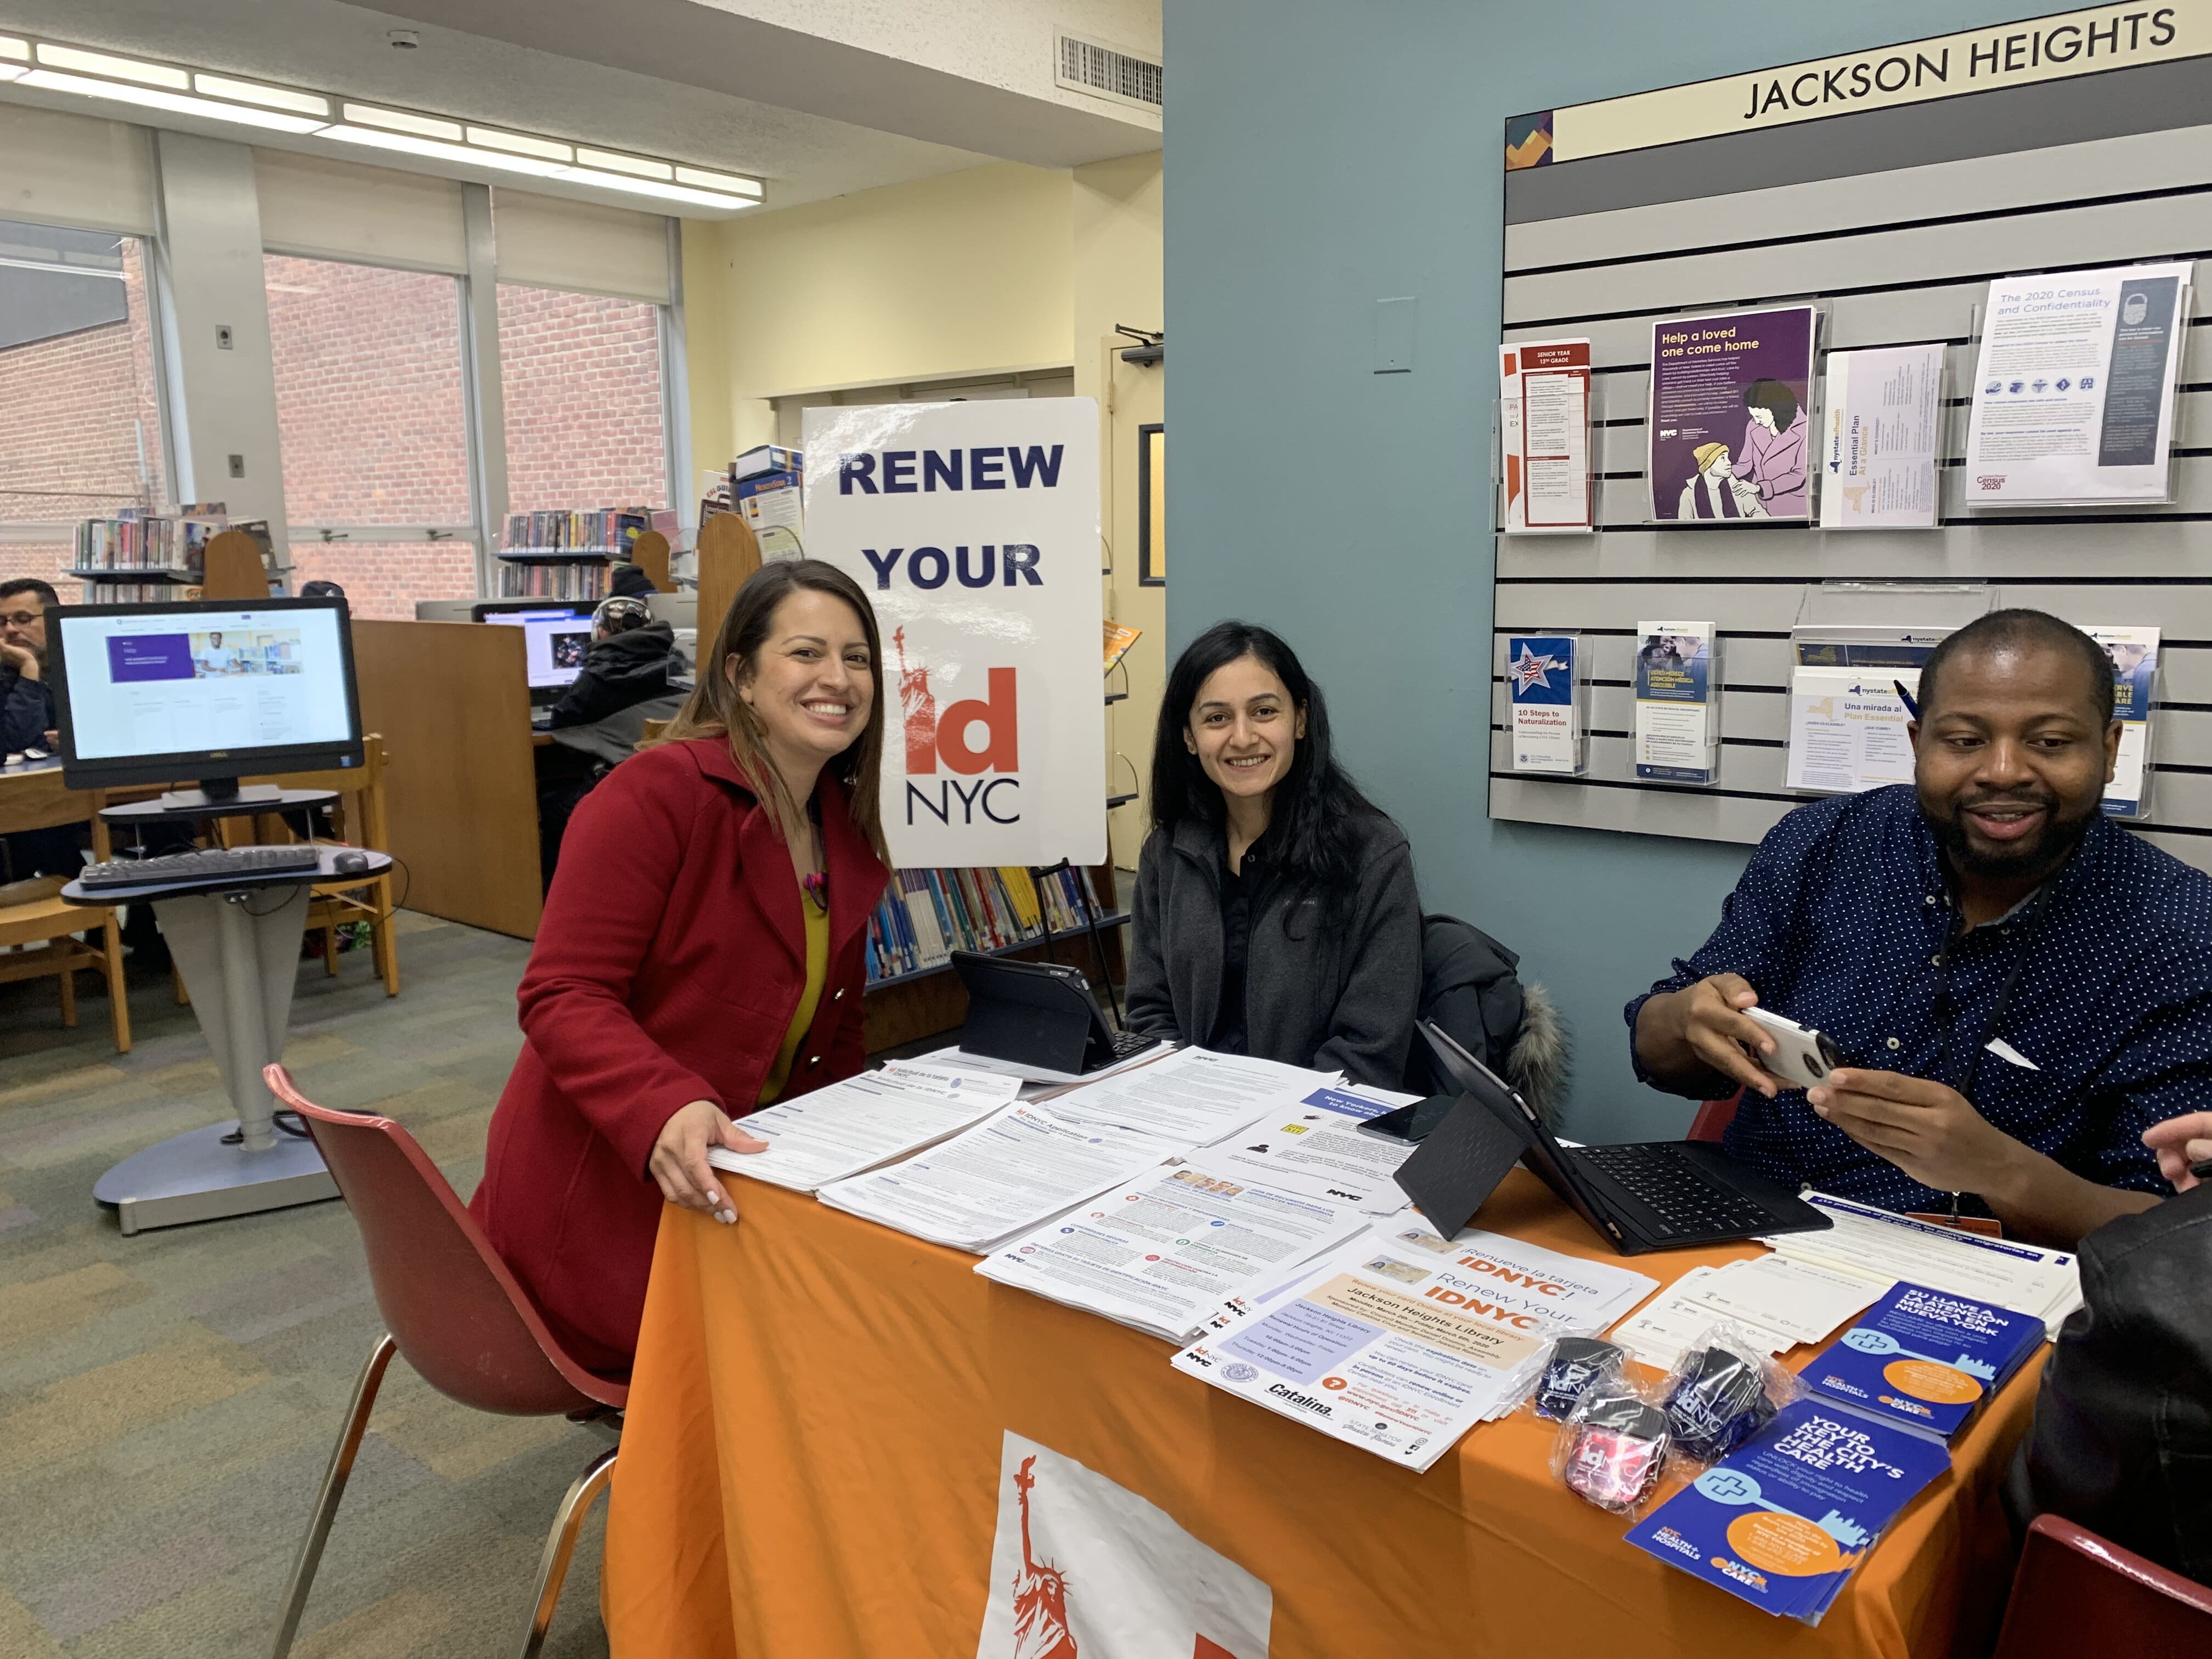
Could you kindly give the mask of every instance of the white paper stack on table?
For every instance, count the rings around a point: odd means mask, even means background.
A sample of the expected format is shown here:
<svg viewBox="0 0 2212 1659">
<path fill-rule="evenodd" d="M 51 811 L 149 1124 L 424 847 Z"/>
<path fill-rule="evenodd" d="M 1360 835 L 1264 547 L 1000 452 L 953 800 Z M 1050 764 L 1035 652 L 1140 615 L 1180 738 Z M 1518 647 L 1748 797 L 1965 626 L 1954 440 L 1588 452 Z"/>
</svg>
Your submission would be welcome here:
<svg viewBox="0 0 2212 1659">
<path fill-rule="evenodd" d="M 1162 1163 L 1237 1131 L 1289 1085 L 1318 1086 L 1332 1077 L 1266 1060 L 1188 1048 L 1145 1066 L 1042 1102 L 1009 1107 L 969 1130 L 903 1162 L 820 1187 L 817 1194 L 825 1204 L 932 1241 L 983 1254 Z"/>
<path fill-rule="evenodd" d="M 983 1276 L 1182 1344 L 1198 1332 L 1227 1298 L 1344 1242 L 1366 1227 L 1369 1218 L 1347 1201 L 1328 1201 L 1308 1192 L 1255 1183 L 1215 1148 L 1161 1166 L 1003 1246 L 976 1266 Z"/>
<path fill-rule="evenodd" d="M 1661 1370 L 1670 1369 L 1681 1352 L 1717 1322 L 1731 1322 L 1773 1355 L 1802 1343 L 1818 1343 L 1893 1288 L 1895 1280 L 1818 1261 L 1773 1255 L 1692 1269 L 1611 1333 L 1611 1338 L 1642 1362 Z"/>
<path fill-rule="evenodd" d="M 1363 1133 L 1358 1126 L 1397 1108 L 1414 1103 L 1419 1097 L 1349 1084 L 1287 1091 L 1237 1135 L 1221 1143 L 1220 1151 L 1231 1167 L 1244 1179 L 1302 1193 L 1333 1204 L 1349 1204 L 1372 1215 L 1395 1214 L 1410 1200 L 1395 1181 L 1395 1172 L 1414 1151 L 1413 1143 Z"/>
<path fill-rule="evenodd" d="M 1510 1412 L 1534 1382 L 1553 1335 L 1601 1329 L 1656 1287 L 1648 1276 L 1471 1229 L 1446 1242 L 1410 1214 L 1395 1224 L 1377 1224 L 1286 1277 L 1229 1303 L 1173 1364 L 1216 1387 L 1416 1470 L 1426 1470 L 1473 1425 Z"/>
<path fill-rule="evenodd" d="M 974 1124 L 1011 1103 L 1021 1085 L 1016 1078 L 968 1073 L 921 1062 L 904 1061 L 769 1106 L 739 1121 L 742 1131 L 770 1143 L 767 1152 L 745 1154 L 716 1147 L 708 1153 L 710 1164 L 737 1175 L 805 1192 L 912 1153 Z"/>
<path fill-rule="evenodd" d="M 2068 1316 L 2081 1304 L 2077 1259 L 2071 1254 L 1947 1228 L 1809 1190 L 1804 1200 L 1829 1215 L 1835 1224 L 1829 1230 L 1762 1238 L 1778 1256 L 1907 1282 L 2042 1318 L 2052 1337 Z"/>
</svg>

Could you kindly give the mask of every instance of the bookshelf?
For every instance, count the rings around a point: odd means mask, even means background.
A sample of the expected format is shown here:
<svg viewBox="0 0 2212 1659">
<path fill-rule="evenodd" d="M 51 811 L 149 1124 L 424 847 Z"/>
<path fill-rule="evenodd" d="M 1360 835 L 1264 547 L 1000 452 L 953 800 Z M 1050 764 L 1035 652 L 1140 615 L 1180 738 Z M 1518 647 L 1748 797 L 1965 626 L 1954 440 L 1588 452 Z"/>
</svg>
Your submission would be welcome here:
<svg viewBox="0 0 2212 1659">
<path fill-rule="evenodd" d="M 643 507 L 598 507 L 508 514 L 496 557 L 501 568 L 500 597 L 594 601 L 606 596 L 608 564 L 628 556 L 637 538 L 650 532 L 651 514 Z"/>
<path fill-rule="evenodd" d="M 264 542 L 242 528 L 230 527 L 220 507 L 198 507 L 163 514 L 131 508 L 113 518 L 82 520 L 75 533 L 71 566 L 61 575 L 79 581 L 81 604 L 125 604 L 179 599 L 249 599 L 267 595 L 273 574 Z"/>
</svg>

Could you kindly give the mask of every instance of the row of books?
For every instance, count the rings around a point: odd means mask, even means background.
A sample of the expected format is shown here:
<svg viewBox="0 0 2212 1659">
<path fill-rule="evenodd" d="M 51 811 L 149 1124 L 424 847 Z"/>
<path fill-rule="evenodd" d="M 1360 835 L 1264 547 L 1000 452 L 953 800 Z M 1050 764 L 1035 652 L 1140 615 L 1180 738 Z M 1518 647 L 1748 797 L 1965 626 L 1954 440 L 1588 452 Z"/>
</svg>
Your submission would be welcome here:
<svg viewBox="0 0 2212 1659">
<path fill-rule="evenodd" d="M 96 583 L 88 581 L 80 584 L 79 605 L 164 603 L 180 600 L 196 600 L 203 597 L 202 589 L 196 584 L 181 584 L 169 581 L 118 582 L 102 580 Z"/>
<path fill-rule="evenodd" d="M 626 559 L 637 537 L 651 526 L 652 513 L 643 507 L 600 509 L 552 510 L 507 514 L 501 547 L 507 554 L 594 552 Z"/>
<path fill-rule="evenodd" d="M 866 971 L 871 983 L 946 963 L 953 950 L 990 951 L 1044 938 L 1047 920 L 1054 934 L 1075 933 L 1085 927 L 1084 899 L 1087 892 L 1093 914 L 1103 920 L 1115 910 L 1090 872 L 1062 869 L 1034 877 L 1025 867 L 899 870 L 870 921 Z"/>
<path fill-rule="evenodd" d="M 190 504 L 170 511 L 125 507 L 112 517 L 84 520 L 76 528 L 73 568 L 79 570 L 184 569 L 197 573 L 204 568 L 205 543 L 228 526 L 223 504 Z"/>
<path fill-rule="evenodd" d="M 605 596 L 608 580 L 607 566 L 592 562 L 565 562 L 562 563 L 514 563 L 501 565 L 501 597 L 595 601 Z"/>
</svg>

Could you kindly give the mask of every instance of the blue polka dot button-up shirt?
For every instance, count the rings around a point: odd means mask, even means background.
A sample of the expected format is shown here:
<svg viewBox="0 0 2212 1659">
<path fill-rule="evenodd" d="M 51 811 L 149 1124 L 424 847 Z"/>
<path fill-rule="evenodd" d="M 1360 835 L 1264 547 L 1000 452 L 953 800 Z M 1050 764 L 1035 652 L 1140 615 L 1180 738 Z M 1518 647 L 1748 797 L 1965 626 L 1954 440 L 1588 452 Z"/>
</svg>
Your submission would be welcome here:
<svg viewBox="0 0 2212 1659">
<path fill-rule="evenodd" d="M 1771 1010 L 1829 1033 L 1850 1065 L 1941 1081 L 1960 1091 L 1999 1129 L 2100 1184 L 2159 1194 L 2167 1190 L 2140 1134 L 2156 1121 L 2212 1107 L 2212 878 L 2100 817 L 2072 860 L 2031 903 L 1960 936 L 1941 848 L 1907 785 L 1814 802 L 1790 812 L 1765 837 L 1728 901 L 1713 936 L 1650 994 L 1673 991 L 1722 971 L 1742 975 Z M 1726 1149 L 1778 1178 L 1899 1211 L 1946 1208 L 1951 1201 L 1820 1120 L 1797 1090 L 1771 1101 L 1747 1091 L 1726 1139 Z M 2033 1065 L 2031 1070 L 1983 1047 L 1992 1036 Z M 1705 1091 L 1717 1097 L 1734 1087 L 1715 1074 Z M 2004 989 L 2025 952 L 2026 964 L 2008 1001 Z M 1632 1033 L 1644 996 L 1626 1008 Z M 1970 1195 L 1965 1212 L 1989 1213 Z"/>
</svg>

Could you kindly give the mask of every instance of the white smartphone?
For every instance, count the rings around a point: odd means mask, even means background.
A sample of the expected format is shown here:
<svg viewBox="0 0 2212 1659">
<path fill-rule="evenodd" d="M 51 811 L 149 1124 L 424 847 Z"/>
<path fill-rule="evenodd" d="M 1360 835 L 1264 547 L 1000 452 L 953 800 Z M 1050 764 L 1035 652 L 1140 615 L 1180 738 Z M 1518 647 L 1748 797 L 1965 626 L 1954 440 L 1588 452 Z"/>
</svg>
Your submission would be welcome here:
<svg viewBox="0 0 2212 1659">
<path fill-rule="evenodd" d="M 1775 1039 L 1777 1046 L 1774 1053 L 1754 1056 L 1757 1065 L 1778 1078 L 1797 1087 L 1811 1087 L 1825 1083 L 1831 1071 L 1844 1063 L 1833 1042 L 1823 1031 L 1801 1024 L 1759 1006 L 1741 1011 Z"/>
</svg>

